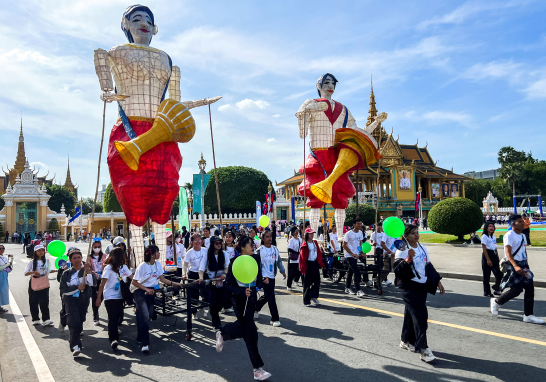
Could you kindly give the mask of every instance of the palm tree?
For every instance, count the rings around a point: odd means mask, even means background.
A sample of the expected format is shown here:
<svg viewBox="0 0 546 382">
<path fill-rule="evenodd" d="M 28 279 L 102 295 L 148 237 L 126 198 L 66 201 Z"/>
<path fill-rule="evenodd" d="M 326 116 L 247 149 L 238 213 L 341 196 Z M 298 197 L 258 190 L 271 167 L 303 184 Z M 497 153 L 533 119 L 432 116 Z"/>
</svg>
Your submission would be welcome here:
<svg viewBox="0 0 546 382">
<path fill-rule="evenodd" d="M 188 182 L 187 182 L 182 186 L 186 189 L 187 189 L 190 195 L 192 194 L 193 186 L 193 184 Z"/>
</svg>

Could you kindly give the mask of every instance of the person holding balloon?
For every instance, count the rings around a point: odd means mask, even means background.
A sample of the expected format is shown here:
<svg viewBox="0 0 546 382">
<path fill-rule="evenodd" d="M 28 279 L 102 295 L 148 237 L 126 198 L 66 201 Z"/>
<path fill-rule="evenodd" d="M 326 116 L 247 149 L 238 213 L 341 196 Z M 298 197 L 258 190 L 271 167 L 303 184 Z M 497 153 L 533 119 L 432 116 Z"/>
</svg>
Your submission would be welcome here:
<svg viewBox="0 0 546 382">
<path fill-rule="evenodd" d="M 356 217 L 353 225 L 353 229 L 347 232 L 344 237 L 343 245 L 345 257 L 345 261 L 347 261 L 349 265 L 349 269 L 346 278 L 345 294 L 357 295 L 357 297 L 365 297 L 366 294 L 360 288 L 361 275 L 358 263 L 360 255 L 359 253 L 363 239 L 362 228 L 362 222 L 359 217 Z M 351 288 L 351 283 L 353 277 L 354 278 L 355 292 Z"/>
<path fill-rule="evenodd" d="M 306 307 L 310 307 L 311 301 L 316 305 L 321 305 L 318 299 L 319 295 L 320 285 L 320 269 L 325 267 L 322 258 L 322 253 L 318 244 L 314 237 L 315 231 L 311 228 L 307 228 L 305 231 L 304 241 L 300 249 L 300 254 L 299 269 L 303 278 L 303 302 Z"/>
<path fill-rule="evenodd" d="M 241 236 L 237 242 L 236 251 L 236 255 L 230 262 L 226 284 L 228 291 L 232 294 L 232 298 L 235 314 L 237 318 L 235 322 L 226 324 L 216 332 L 216 351 L 221 352 L 224 346 L 224 341 L 232 340 L 242 338 L 245 342 L 247 349 L 253 368 L 254 380 L 266 380 L 272 375 L 263 369 L 264 363 L 260 355 L 258 348 L 258 335 L 257 328 L 253 319 L 253 314 L 257 300 L 257 287 L 263 288 L 262 268 L 260 264 L 260 257 L 254 253 L 255 247 L 253 238 L 248 236 Z"/>
<path fill-rule="evenodd" d="M 397 278 L 397 286 L 401 289 L 405 306 L 404 317 L 400 345 L 402 349 L 420 353 L 422 361 L 429 363 L 434 361 L 435 357 L 427 343 L 428 313 L 426 302 L 428 293 L 435 294 L 438 288 L 443 295 L 445 290 L 441 282 L 441 277 L 431 264 L 428 252 L 419 242 L 419 228 L 415 225 L 408 225 L 403 232 L 407 245 L 400 241 L 396 253 L 395 271 Z M 392 224 L 386 221 L 383 225 L 386 235 L 397 237 L 403 227 L 403 223 L 398 218 L 392 217 L 401 223 Z"/>
</svg>

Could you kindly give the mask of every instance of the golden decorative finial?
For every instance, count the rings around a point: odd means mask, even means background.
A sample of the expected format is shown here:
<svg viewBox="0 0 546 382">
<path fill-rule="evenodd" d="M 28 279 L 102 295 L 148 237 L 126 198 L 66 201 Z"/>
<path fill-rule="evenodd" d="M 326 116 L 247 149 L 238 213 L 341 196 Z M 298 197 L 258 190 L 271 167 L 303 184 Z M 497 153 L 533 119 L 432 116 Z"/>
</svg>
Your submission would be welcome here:
<svg viewBox="0 0 546 382">
<path fill-rule="evenodd" d="M 416 146 L 418 146 L 418 137 L 417 140 Z"/>
<path fill-rule="evenodd" d="M 201 153 L 201 157 L 199 161 L 197 162 L 200 163 L 206 162 L 203 157 L 203 153 Z"/>
<path fill-rule="evenodd" d="M 426 144 L 424 148 L 426 149 L 428 146 L 428 141 L 426 141 Z"/>
<path fill-rule="evenodd" d="M 374 92 L 373 91 L 373 78 L 371 78 L 371 86 L 370 101 L 369 106 L 370 104 L 369 114 L 366 125 L 366 127 L 368 126 L 375 121 L 375 119 L 377 116 L 377 112 Z"/>
<path fill-rule="evenodd" d="M 271 183 L 270 181 L 268 188 L 268 193 L 271 193 L 273 188 Z"/>
</svg>

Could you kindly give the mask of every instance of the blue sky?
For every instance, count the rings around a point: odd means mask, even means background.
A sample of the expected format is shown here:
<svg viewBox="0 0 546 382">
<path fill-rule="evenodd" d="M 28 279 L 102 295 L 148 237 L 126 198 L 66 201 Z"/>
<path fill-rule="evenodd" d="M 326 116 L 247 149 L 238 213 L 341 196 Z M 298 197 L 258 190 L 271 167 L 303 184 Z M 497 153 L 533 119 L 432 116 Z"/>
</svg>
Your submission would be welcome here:
<svg viewBox="0 0 546 382">
<path fill-rule="evenodd" d="M 315 83 L 320 74 L 331 71 L 339 81 L 334 98 L 349 107 L 359 126 L 365 126 L 369 105 L 370 77 L 373 73 L 377 108 L 390 116 L 383 126 L 400 138 L 400 143 L 426 145 L 438 165 L 459 172 L 495 168 L 498 148 L 507 145 L 533 152 L 534 156 L 545 159 L 546 35 L 543 27 L 546 14 L 546 1 L 422 1 L 392 0 L 387 2 L 369 1 L 235 1 L 148 1 L 160 30 L 151 45 L 167 52 L 182 71 L 182 100 L 223 95 L 223 99 L 212 106 L 217 166 L 244 165 L 263 170 L 274 182 L 290 177 L 303 159 L 303 141 L 299 139 L 295 113 L 306 98 L 316 98 Z M 72 180 L 80 185 L 80 195 L 93 196 L 103 114 L 100 91 L 93 65 L 93 50 L 127 43 L 119 25 L 124 9 L 131 4 L 125 1 L 21 0 L 0 9 L 0 31 L 3 43 L 0 47 L 0 126 L 3 146 L 0 155 L 0 164 L 13 166 L 22 109 L 28 160 L 64 184 L 67 154 L 70 149 Z M 202 151 L 209 166 L 213 166 L 207 108 L 192 109 L 198 131 L 190 143 L 179 145 L 184 158 L 180 184 L 190 180 Z M 117 117 L 114 104 L 107 107 L 105 142 Z M 104 146 L 101 183 L 109 183 Z"/>
</svg>

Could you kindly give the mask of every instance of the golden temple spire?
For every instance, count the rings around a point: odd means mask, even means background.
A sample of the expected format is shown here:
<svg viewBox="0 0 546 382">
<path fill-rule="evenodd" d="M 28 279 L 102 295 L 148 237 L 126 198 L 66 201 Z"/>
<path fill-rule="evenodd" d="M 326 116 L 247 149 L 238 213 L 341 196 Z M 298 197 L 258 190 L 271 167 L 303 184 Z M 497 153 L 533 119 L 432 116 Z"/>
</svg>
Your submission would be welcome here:
<svg viewBox="0 0 546 382">
<path fill-rule="evenodd" d="M 377 116 L 377 112 L 374 92 L 373 91 L 373 78 L 371 78 L 371 88 L 370 101 L 369 106 L 370 104 L 369 114 L 366 125 L 366 127 L 368 126 L 375 121 L 375 119 Z"/>
<path fill-rule="evenodd" d="M 22 123 L 22 119 L 21 117 L 20 136 L 19 135 L 18 149 L 15 164 L 13 169 L 15 173 L 14 175 L 20 174 L 25 168 L 26 157 L 24 143 L 23 128 Z"/>
<path fill-rule="evenodd" d="M 69 190 L 70 191 L 74 192 L 75 188 L 74 184 L 72 182 L 70 173 L 69 160 L 69 156 L 68 159 L 68 164 L 66 180 L 63 186 Z"/>
</svg>

